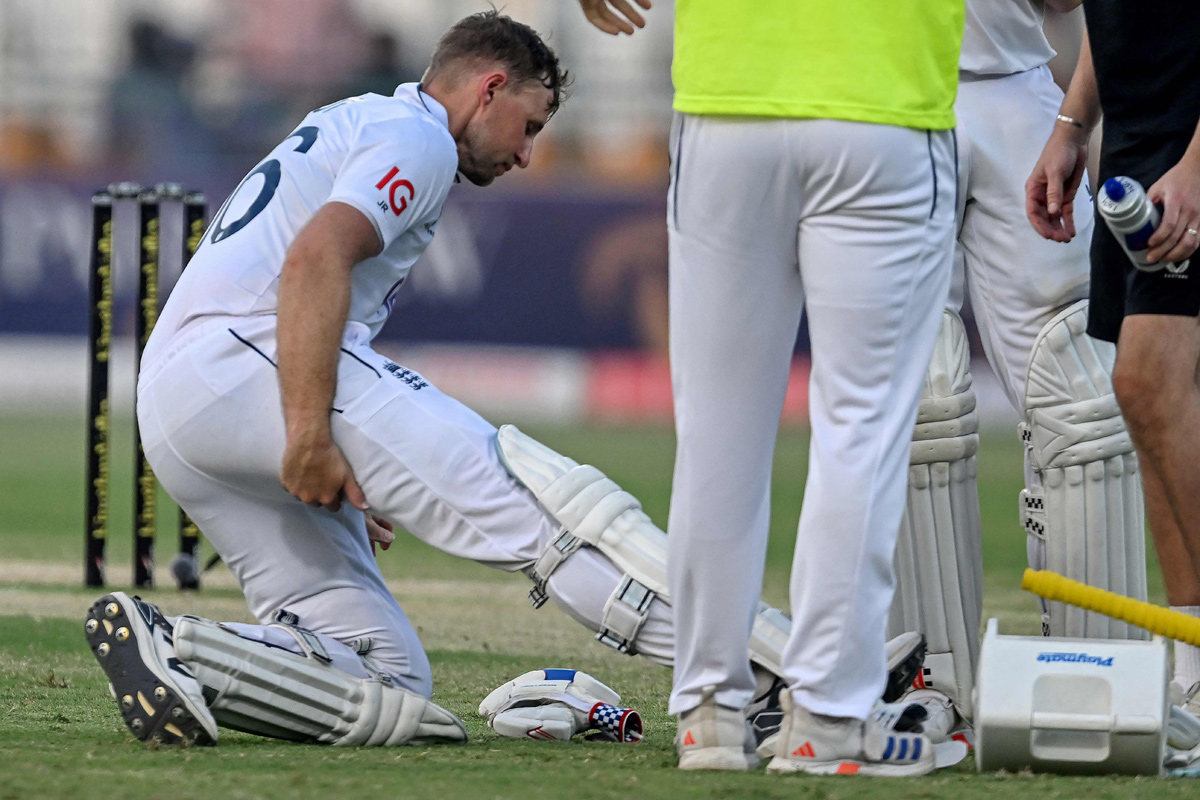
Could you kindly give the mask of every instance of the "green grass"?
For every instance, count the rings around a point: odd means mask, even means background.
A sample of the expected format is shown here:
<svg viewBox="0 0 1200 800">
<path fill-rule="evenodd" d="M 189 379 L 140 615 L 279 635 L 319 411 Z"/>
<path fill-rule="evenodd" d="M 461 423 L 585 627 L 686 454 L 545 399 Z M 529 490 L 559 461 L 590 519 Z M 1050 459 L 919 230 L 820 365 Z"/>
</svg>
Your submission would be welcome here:
<svg viewBox="0 0 1200 800">
<path fill-rule="evenodd" d="M 1193 791 L 1188 781 L 977 775 L 968 762 L 924 779 L 881 783 L 866 780 L 681 773 L 673 767 L 673 721 L 665 713 L 670 671 L 596 646 L 563 616 L 548 608 L 536 613 L 516 602 L 525 579 L 455 560 L 404 536 L 380 561 L 387 578 L 415 588 L 401 598 L 431 649 L 437 700 L 467 720 L 472 742 L 463 747 L 336 749 L 289 744 L 224 732 L 218 748 L 155 752 L 134 741 L 124 729 L 81 632 L 82 613 L 95 594 L 71 582 L 52 582 L 3 570 L 15 561 L 59 562 L 78 569 L 82 557 L 83 419 L 0 416 L 0 653 L 0 798 L 87 796 L 205 798 L 348 796 L 352 797 L 722 797 L 733 796 L 847 798 L 885 792 L 898 798 L 984 798 L 1004 791 L 1030 797 L 1175 797 Z M 646 718 L 648 738 L 639 745 L 525 742 L 496 738 L 474 712 L 486 692 L 523 671 L 548 665 L 583 668 L 615 687 Z M 1015 514 L 1022 454 L 1014 433 L 985 435 L 979 462 L 988 612 L 1001 614 L 1007 632 L 1034 632 L 1037 627 L 1034 602 L 1017 589 L 1026 544 Z M 641 498 L 652 519 L 666 521 L 674 443 L 670 431 L 654 429 L 529 429 L 531 433 L 580 460 L 596 464 Z M 764 590 L 770 599 L 783 603 L 807 460 L 807 438 L 795 431 L 782 434 L 776 459 L 772 528 Z M 129 580 L 132 451 L 127 420 L 118 420 L 114 445 L 111 560 L 114 585 Z M 165 589 L 150 596 L 174 612 L 202 603 L 236 605 L 238 593 L 230 589 L 207 589 L 196 597 Z M 459 581 L 466 596 L 457 602 L 421 601 L 423 581 Z M 163 503 L 159 558 L 165 561 L 174 549 L 173 517 Z M 477 607 L 501 609 L 503 626 L 476 623 L 466 612 Z M 1156 566 L 1151 565 L 1152 587 L 1161 598 Z"/>
</svg>

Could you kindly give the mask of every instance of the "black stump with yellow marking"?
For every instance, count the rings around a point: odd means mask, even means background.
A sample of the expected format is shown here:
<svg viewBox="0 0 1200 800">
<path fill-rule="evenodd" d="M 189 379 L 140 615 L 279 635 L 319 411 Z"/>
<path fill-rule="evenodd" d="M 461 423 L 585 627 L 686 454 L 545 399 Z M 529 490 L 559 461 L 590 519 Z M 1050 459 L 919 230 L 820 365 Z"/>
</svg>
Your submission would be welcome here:
<svg viewBox="0 0 1200 800">
<path fill-rule="evenodd" d="M 180 590 L 194 590 L 200 588 L 199 541 L 201 531 L 181 507 L 179 511 L 179 553 L 172 567 Z M 188 192 L 182 196 L 183 208 L 183 245 L 181 272 L 186 268 L 204 236 L 207 213 L 206 197 L 201 192 Z"/>
<path fill-rule="evenodd" d="M 155 190 L 147 189 L 138 195 L 139 221 L 139 263 L 134 335 L 135 347 L 134 374 L 138 373 L 145 348 L 157 320 L 159 311 L 158 287 L 159 283 L 160 231 L 159 195 Z M 141 588 L 153 587 L 154 545 L 157 524 L 156 507 L 156 479 L 144 452 L 138 428 L 135 390 L 134 436 L 135 458 L 134 517 L 134 584 Z"/>
<path fill-rule="evenodd" d="M 106 585 L 106 542 L 109 534 L 110 460 L 110 368 L 114 326 L 113 276 L 116 263 L 115 208 L 120 201 L 137 201 L 137 284 L 135 324 L 135 374 L 158 317 L 160 305 L 159 278 L 162 250 L 161 203 L 179 203 L 182 209 L 181 268 L 185 268 L 203 239 L 208 207 L 203 193 L 185 190 L 180 184 L 161 184 L 150 190 L 130 181 L 112 184 L 92 196 L 93 218 L 89 272 L 89 374 L 87 404 L 86 500 L 85 515 L 85 584 L 92 588 Z M 148 588 L 153 585 L 157 482 L 143 450 L 137 425 L 135 388 L 134 444 L 135 448 L 133 537 L 134 541 L 133 575 L 136 586 Z M 200 576 L 198 527 L 179 509 L 180 552 L 171 566 L 180 589 L 198 589 Z"/>
<path fill-rule="evenodd" d="M 110 419 L 109 396 L 109 373 L 113 328 L 113 197 L 107 189 L 95 193 L 92 199 L 93 217 L 89 270 L 89 373 L 87 407 L 88 421 L 87 425 L 85 539 L 85 584 L 90 587 L 103 586 L 105 582 L 105 547 L 108 528 Z"/>
</svg>

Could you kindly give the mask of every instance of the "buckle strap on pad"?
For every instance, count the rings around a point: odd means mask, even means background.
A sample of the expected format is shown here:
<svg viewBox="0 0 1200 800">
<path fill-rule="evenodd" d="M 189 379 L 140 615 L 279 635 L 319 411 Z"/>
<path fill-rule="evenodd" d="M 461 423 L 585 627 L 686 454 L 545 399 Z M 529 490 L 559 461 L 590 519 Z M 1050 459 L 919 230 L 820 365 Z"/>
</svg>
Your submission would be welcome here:
<svg viewBox="0 0 1200 800">
<path fill-rule="evenodd" d="M 638 634 L 648 618 L 650 605 L 657 594 L 627 574 L 609 599 L 604 609 L 600 630 L 596 637 L 598 641 L 628 655 L 636 654 L 634 643 Z"/>
<path fill-rule="evenodd" d="M 542 607 L 548 598 L 546 587 L 549 578 L 562 562 L 583 545 L 583 541 L 564 528 L 548 545 L 536 562 L 526 571 L 534 585 L 529 594 L 530 601 L 535 609 Z"/>
</svg>

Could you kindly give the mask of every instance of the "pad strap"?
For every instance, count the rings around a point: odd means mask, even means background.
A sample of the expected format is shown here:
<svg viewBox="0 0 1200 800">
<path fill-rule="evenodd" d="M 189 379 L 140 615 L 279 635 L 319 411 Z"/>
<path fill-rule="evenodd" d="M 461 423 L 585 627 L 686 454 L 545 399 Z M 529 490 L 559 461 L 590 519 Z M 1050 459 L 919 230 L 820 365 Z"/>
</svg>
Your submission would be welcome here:
<svg viewBox="0 0 1200 800">
<path fill-rule="evenodd" d="M 333 660 L 318 637 L 310 631 L 295 624 L 282 622 L 274 622 L 267 626 L 283 630 L 293 637 L 303 652 L 305 656 L 325 664 L 332 664 Z"/>
<path fill-rule="evenodd" d="M 597 640 L 625 654 L 635 655 L 634 642 L 649 616 L 651 603 L 656 594 L 627 574 L 606 603 Z"/>
<path fill-rule="evenodd" d="M 625 654 L 636 654 L 634 643 L 650 614 L 650 607 L 656 593 L 629 575 L 625 575 L 606 603 L 601 620 L 597 640 Z M 534 584 L 529 593 L 530 600 L 534 608 L 541 608 L 548 598 L 547 582 L 559 566 L 586 542 L 564 529 L 547 546 L 539 558 L 526 572 Z"/>
<path fill-rule="evenodd" d="M 548 598 L 547 583 L 552 574 L 566 559 L 583 545 L 583 541 L 564 528 L 556 538 L 551 541 L 538 559 L 526 572 L 535 586 L 528 592 L 531 603 L 535 609 L 542 607 Z"/>
</svg>

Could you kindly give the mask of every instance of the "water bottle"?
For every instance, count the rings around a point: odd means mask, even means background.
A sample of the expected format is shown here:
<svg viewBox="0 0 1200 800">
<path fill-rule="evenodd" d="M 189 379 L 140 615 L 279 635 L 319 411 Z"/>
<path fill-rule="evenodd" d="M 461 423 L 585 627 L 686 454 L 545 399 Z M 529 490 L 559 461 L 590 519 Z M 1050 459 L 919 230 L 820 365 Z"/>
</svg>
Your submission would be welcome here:
<svg viewBox="0 0 1200 800">
<path fill-rule="evenodd" d="M 1168 265 L 1164 262 L 1149 263 L 1146 257 L 1150 248 L 1147 243 L 1160 223 L 1160 215 L 1157 208 L 1148 198 L 1142 185 L 1134 179 L 1124 176 L 1107 179 L 1100 189 L 1097 206 L 1109 229 L 1135 266 L 1141 271 L 1156 272 Z"/>
</svg>

